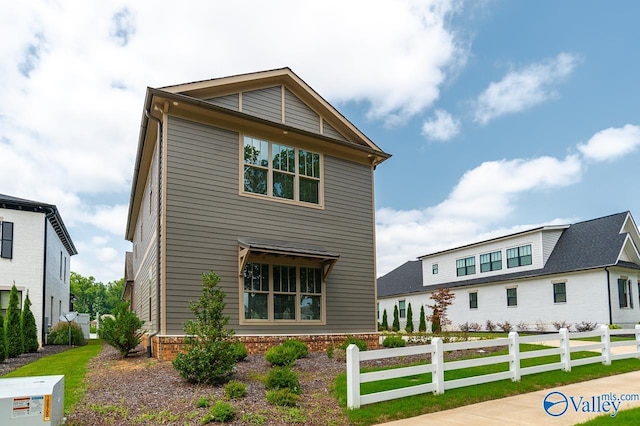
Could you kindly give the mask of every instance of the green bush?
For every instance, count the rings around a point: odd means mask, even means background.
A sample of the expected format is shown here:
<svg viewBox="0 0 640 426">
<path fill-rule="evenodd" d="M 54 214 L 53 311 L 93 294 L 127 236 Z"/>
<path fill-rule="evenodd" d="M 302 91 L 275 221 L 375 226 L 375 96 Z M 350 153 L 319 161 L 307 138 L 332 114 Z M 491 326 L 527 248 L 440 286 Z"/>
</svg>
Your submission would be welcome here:
<svg viewBox="0 0 640 426">
<path fill-rule="evenodd" d="M 390 336 L 386 338 L 385 338 L 382 345 L 386 348 L 392 348 L 403 347 L 407 346 L 405 341 L 402 337 L 398 336 Z"/>
<path fill-rule="evenodd" d="M 103 321 L 99 331 L 99 335 L 105 342 L 118 350 L 122 357 L 127 357 L 130 351 L 140 344 L 141 337 L 144 332 L 141 328 L 144 322 L 138 318 L 135 312 L 130 311 L 128 302 L 122 301 L 114 309 L 112 313 L 113 317 L 107 316 Z"/>
<path fill-rule="evenodd" d="M 218 401 L 210 410 L 210 411 L 202 420 L 201 424 L 207 424 L 213 422 L 229 422 L 234 420 L 236 413 L 235 409 L 228 403 L 222 401 Z"/>
<path fill-rule="evenodd" d="M 196 405 L 198 408 L 206 408 L 210 407 L 211 404 L 209 399 L 205 397 L 200 397 L 197 402 Z"/>
<path fill-rule="evenodd" d="M 295 347 L 289 346 L 277 345 L 270 348 L 266 351 L 265 356 L 266 360 L 273 366 L 289 366 L 293 365 L 298 357 L 298 351 Z"/>
<path fill-rule="evenodd" d="M 352 336 L 347 336 L 347 339 L 342 344 L 338 346 L 341 349 L 346 350 L 350 344 L 355 344 L 358 348 L 361 351 L 365 351 L 367 350 L 367 346 L 366 342 L 360 339 L 358 339 Z"/>
<path fill-rule="evenodd" d="M 271 390 L 267 392 L 266 397 L 267 401 L 272 404 L 279 406 L 288 406 L 292 407 L 297 405 L 300 400 L 300 396 L 292 392 L 288 389 L 280 389 L 276 390 Z"/>
<path fill-rule="evenodd" d="M 24 352 L 24 342 L 21 327 L 21 320 L 20 313 L 21 307 L 17 288 L 14 283 L 9 294 L 9 302 L 6 312 L 5 323 L 6 345 L 7 358 L 12 358 L 17 357 Z"/>
<path fill-rule="evenodd" d="M 24 303 L 23 309 L 21 313 L 21 327 L 23 336 L 24 348 L 24 353 L 33 353 L 37 352 L 39 345 L 36 321 L 31 309 L 31 303 L 28 292 L 27 292 Z"/>
<path fill-rule="evenodd" d="M 326 350 L 326 354 L 328 358 L 333 358 L 335 349 L 333 344 L 329 344 Z"/>
<path fill-rule="evenodd" d="M 296 357 L 298 359 L 303 358 L 307 356 L 309 352 L 308 347 L 304 342 L 294 339 L 288 339 L 281 345 L 285 347 L 290 347 L 296 350 Z"/>
<path fill-rule="evenodd" d="M 232 349 L 235 356 L 236 362 L 242 361 L 243 360 L 247 358 L 248 354 L 248 352 L 245 345 L 241 342 L 237 341 L 232 344 Z"/>
<path fill-rule="evenodd" d="M 71 344 L 77 346 L 81 346 L 86 344 L 81 326 L 74 322 L 69 323 L 65 321 L 61 321 L 51 328 L 48 338 L 47 343 L 53 345 L 69 345 L 69 325 L 71 328 Z"/>
<path fill-rule="evenodd" d="M 299 394 L 301 393 L 301 389 L 298 374 L 287 367 L 275 367 L 269 371 L 265 379 L 265 387 L 268 389 L 287 389 L 294 393 Z"/>
<path fill-rule="evenodd" d="M 224 386 L 225 395 L 230 399 L 240 399 L 245 397 L 247 392 L 246 387 L 243 383 L 233 380 L 235 381 L 231 381 Z"/>
<path fill-rule="evenodd" d="M 622 329 L 622 326 L 621 326 L 617 324 L 609 324 L 609 329 L 614 330 L 618 329 Z"/>
<path fill-rule="evenodd" d="M 184 379 L 191 383 L 203 383 L 215 385 L 225 383 L 230 379 L 233 373 L 233 367 L 235 364 L 235 356 L 228 341 L 219 341 L 217 342 L 211 342 L 206 345 L 192 345 L 187 352 L 179 353 L 173 361 L 173 365 Z"/>
<path fill-rule="evenodd" d="M 6 358 L 6 344 L 5 339 L 4 322 L 2 314 L 0 314 L 0 362 L 4 361 Z"/>
</svg>

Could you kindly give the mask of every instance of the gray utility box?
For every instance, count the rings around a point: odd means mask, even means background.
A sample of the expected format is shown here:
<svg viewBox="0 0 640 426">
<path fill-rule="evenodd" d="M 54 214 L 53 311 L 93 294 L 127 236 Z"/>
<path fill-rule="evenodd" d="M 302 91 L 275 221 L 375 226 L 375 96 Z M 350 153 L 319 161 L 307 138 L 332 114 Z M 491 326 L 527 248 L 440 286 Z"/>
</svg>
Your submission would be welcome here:
<svg viewBox="0 0 640 426">
<path fill-rule="evenodd" d="M 64 418 L 64 375 L 52 375 L 50 376 L 40 376 L 16 378 L 0 378 L 0 425 L 22 426 L 33 425 L 57 426 L 63 424 Z"/>
</svg>

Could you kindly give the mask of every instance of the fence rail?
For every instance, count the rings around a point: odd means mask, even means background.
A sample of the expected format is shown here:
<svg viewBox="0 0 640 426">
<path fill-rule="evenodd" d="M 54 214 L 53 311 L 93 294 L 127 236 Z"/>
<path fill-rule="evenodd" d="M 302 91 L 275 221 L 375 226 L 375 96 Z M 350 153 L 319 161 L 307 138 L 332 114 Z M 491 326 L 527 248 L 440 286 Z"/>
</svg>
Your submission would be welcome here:
<svg viewBox="0 0 640 426">
<path fill-rule="evenodd" d="M 640 325 L 636 325 L 635 329 L 609 330 L 608 326 L 602 326 L 594 331 L 569 333 L 567 329 L 560 329 L 558 333 L 539 335 L 521 336 L 516 332 L 510 332 L 508 338 L 450 343 L 444 343 L 440 337 L 434 338 L 431 344 L 416 346 L 360 352 L 355 344 L 347 347 L 347 406 L 351 409 L 358 408 L 363 405 L 431 392 L 441 394 L 446 390 L 508 379 L 519 382 L 520 376 L 555 370 L 571 371 L 571 367 L 601 362 L 605 365 L 610 365 L 612 360 L 631 358 L 640 358 Z M 430 355 L 431 363 L 364 373 L 360 373 L 360 363 L 364 361 L 426 354 Z M 431 383 L 418 385 L 362 395 L 360 384 L 431 373 Z M 486 348 L 497 346 L 508 346 L 509 354 L 483 357 L 465 360 L 444 362 L 444 352 L 460 350 Z M 444 372 L 454 370 L 490 365 L 509 362 L 509 370 L 501 372 L 445 381 Z M 560 354 L 560 361 L 527 367 L 521 367 L 521 360 L 541 357 Z M 520 353 L 520 344 L 525 343 L 531 344 L 558 341 L 558 347 L 524 352 Z M 571 360 L 571 353 L 579 351 L 599 351 L 601 355 Z M 619 335 L 635 335 L 633 340 L 612 342 L 610 337 Z M 599 337 L 599 342 L 577 344 L 577 339 Z M 627 347 L 625 352 L 612 353 L 612 348 Z M 575 345 L 571 346 L 572 339 Z"/>
</svg>

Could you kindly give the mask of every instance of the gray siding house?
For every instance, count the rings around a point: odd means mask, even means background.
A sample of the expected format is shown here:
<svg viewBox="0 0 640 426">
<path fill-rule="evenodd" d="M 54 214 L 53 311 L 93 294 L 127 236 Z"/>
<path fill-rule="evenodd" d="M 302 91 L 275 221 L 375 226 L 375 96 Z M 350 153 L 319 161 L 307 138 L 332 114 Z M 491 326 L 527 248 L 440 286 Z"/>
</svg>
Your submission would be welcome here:
<svg viewBox="0 0 640 426">
<path fill-rule="evenodd" d="M 346 334 L 359 336 L 377 345 L 375 269 L 374 167 L 390 157 L 288 68 L 147 90 L 132 186 L 126 237 L 133 245 L 125 294 L 148 331 L 144 342 L 156 358 L 172 359 L 181 346 L 184 322 L 193 318 L 187 306 L 202 295 L 201 273 L 213 270 L 220 276 L 231 326 L 252 352 L 260 352 L 290 335 L 309 342 L 311 349 L 322 350 L 331 342 L 340 342 Z"/>
</svg>

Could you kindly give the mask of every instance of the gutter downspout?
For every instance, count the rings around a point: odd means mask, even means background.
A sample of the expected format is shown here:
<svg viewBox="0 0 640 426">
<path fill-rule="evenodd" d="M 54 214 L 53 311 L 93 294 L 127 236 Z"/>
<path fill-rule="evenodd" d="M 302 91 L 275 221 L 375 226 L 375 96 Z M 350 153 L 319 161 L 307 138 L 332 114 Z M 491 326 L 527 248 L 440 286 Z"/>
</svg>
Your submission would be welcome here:
<svg viewBox="0 0 640 426">
<path fill-rule="evenodd" d="M 44 238 L 43 275 L 42 298 L 42 307 L 43 305 L 42 314 L 41 343 L 43 347 L 45 344 L 45 338 L 47 335 L 46 330 L 48 330 L 48 325 L 45 320 L 46 320 L 46 289 L 47 259 L 47 226 L 48 220 L 45 212 L 44 219 Z M 52 317 L 53 312 L 49 313 Z"/>
<path fill-rule="evenodd" d="M 161 235 L 161 219 L 162 169 L 162 159 L 163 137 L 162 139 L 163 130 L 162 121 L 156 117 L 151 115 L 149 111 L 145 109 L 144 113 L 147 118 L 156 121 L 158 125 L 158 173 L 157 204 L 157 221 L 156 225 L 157 255 L 157 272 L 156 307 L 156 329 L 153 333 L 149 334 L 147 352 L 148 357 L 153 357 L 151 338 L 160 333 L 160 325 L 161 317 L 160 313 L 161 305 L 160 301 L 161 291 L 161 285 L 160 281 L 162 276 L 161 271 L 161 251 L 162 247 L 160 235 Z"/>
<path fill-rule="evenodd" d="M 607 280 L 608 298 L 608 302 L 609 320 L 609 324 L 613 324 L 612 317 L 612 310 L 611 293 L 610 272 L 608 268 L 608 267 L 603 268 L 605 269 L 607 276 Z"/>
</svg>

